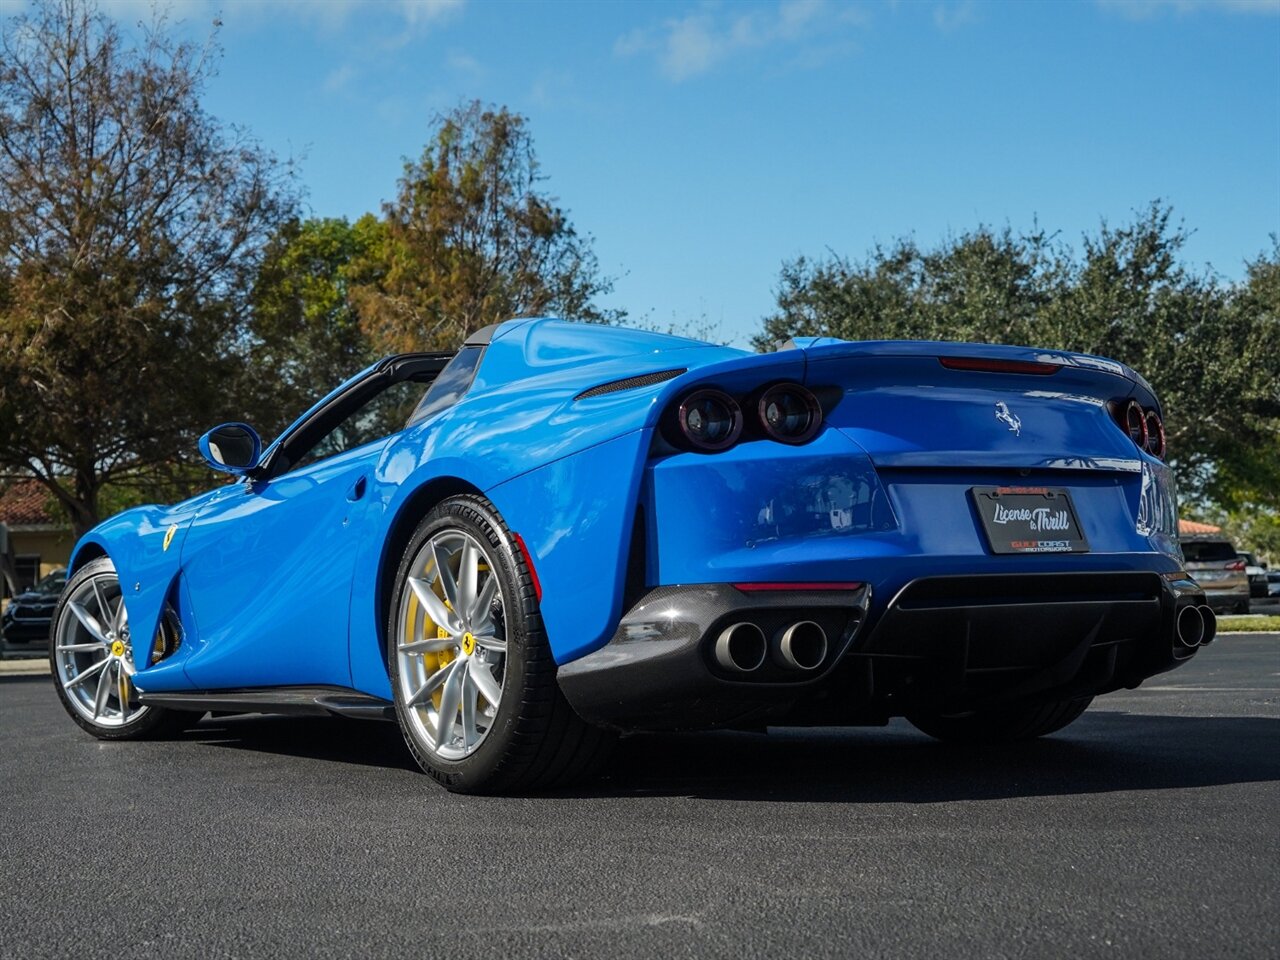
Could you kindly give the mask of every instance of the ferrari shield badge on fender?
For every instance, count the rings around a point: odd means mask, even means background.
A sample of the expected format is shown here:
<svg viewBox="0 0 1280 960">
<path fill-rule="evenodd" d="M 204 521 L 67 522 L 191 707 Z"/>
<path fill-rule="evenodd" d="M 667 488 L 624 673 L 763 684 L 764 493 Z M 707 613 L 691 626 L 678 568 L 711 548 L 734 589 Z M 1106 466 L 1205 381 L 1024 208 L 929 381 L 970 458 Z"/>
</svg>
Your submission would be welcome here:
<svg viewBox="0 0 1280 960">
<path fill-rule="evenodd" d="M 166 553 L 169 548 L 174 536 L 178 529 L 178 524 L 172 524 L 167 530 L 164 537 L 162 550 Z"/>
</svg>

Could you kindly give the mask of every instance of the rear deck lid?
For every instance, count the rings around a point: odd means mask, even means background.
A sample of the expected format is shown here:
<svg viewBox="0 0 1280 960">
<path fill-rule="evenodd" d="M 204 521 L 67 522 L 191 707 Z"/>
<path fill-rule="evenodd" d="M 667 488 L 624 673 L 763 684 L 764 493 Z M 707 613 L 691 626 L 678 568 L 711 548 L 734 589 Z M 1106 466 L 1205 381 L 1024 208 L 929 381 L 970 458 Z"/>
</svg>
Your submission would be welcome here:
<svg viewBox="0 0 1280 960">
<path fill-rule="evenodd" d="M 1112 417 L 1107 403 L 1134 397 L 1146 406 L 1156 405 L 1146 385 L 1124 365 L 1101 358 L 1016 347 L 951 343 L 900 341 L 848 343 L 827 341 L 801 345 L 807 358 L 806 380 L 811 387 L 839 397 L 826 419 L 860 445 L 878 467 L 926 468 L 987 467 L 1086 469 L 1140 472 L 1139 450 Z"/>
</svg>

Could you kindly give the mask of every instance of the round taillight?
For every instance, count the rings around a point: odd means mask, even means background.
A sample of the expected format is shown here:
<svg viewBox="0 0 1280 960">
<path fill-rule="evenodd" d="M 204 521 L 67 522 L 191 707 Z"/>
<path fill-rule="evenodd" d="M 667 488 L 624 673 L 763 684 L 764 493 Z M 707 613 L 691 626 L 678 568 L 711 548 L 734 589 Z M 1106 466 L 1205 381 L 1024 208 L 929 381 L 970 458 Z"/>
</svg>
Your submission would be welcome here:
<svg viewBox="0 0 1280 960">
<path fill-rule="evenodd" d="M 822 420 L 822 411 L 817 399 L 809 390 L 797 384 L 778 384 L 768 389 L 760 398 L 757 408 L 760 424 L 765 434 L 772 439 L 789 444 L 802 444 L 812 439 L 819 430 Z"/>
<path fill-rule="evenodd" d="M 1130 438 L 1139 449 L 1146 449 L 1147 443 L 1147 429 L 1146 416 L 1140 404 L 1135 400 L 1131 400 L 1125 407 L 1123 417 L 1123 425 Z"/>
<path fill-rule="evenodd" d="M 1154 409 L 1148 409 L 1145 414 L 1146 440 L 1145 449 L 1152 455 L 1163 461 L 1166 451 L 1166 439 L 1162 419 Z"/>
<path fill-rule="evenodd" d="M 729 395 L 717 389 L 700 389 L 691 394 L 682 401 L 678 409 L 678 424 L 681 435 L 694 449 L 711 452 L 727 449 L 735 443 L 741 434 L 743 425 L 743 415 L 738 403 Z"/>
</svg>

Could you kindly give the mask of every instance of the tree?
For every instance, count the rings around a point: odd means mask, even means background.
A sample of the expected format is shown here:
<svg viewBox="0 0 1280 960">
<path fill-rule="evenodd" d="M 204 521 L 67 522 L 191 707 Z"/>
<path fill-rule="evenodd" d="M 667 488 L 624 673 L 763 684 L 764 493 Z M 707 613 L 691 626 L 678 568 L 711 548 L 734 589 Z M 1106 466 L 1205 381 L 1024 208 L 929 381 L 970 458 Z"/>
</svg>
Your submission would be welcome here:
<svg viewBox="0 0 1280 960">
<path fill-rule="evenodd" d="M 363 280 L 350 291 L 367 335 L 381 352 L 455 348 L 471 330 L 515 316 L 553 312 L 568 319 L 605 322 L 621 315 L 598 308 L 593 299 L 611 290 L 611 280 L 601 276 L 588 238 L 580 237 L 554 199 L 539 191 L 540 169 L 525 119 L 502 108 L 487 108 L 474 101 L 434 120 L 435 132 L 418 161 L 406 162 L 396 199 L 384 205 L 384 217 L 365 254 L 353 265 Z"/>
<path fill-rule="evenodd" d="M 81 0 L 41 0 L 25 15 L 6 20 L 0 40 L 0 470 L 33 475 L 51 491 L 80 532 L 97 521 L 99 491 L 112 480 L 142 482 L 171 470 L 187 456 L 198 426 L 228 415 L 239 415 L 236 385 L 243 375 L 246 296 L 267 238 L 293 207 L 288 170 L 238 130 L 219 123 L 201 109 L 199 95 L 212 67 L 214 48 L 170 41 L 159 22 L 134 46 L 126 45 L 112 21 Z"/>
<path fill-rule="evenodd" d="M 1234 338 L 1219 344 L 1219 351 L 1230 357 L 1247 385 L 1235 418 L 1219 423 L 1220 434 L 1227 438 L 1240 434 L 1246 442 L 1219 444 L 1220 454 L 1207 484 L 1213 501 L 1239 514 L 1270 514 L 1269 521 L 1259 515 L 1254 527 L 1268 529 L 1269 551 L 1280 558 L 1280 238 L 1272 237 L 1272 249 L 1247 264 L 1246 283 L 1232 291 L 1228 306 Z"/>
<path fill-rule="evenodd" d="M 1022 335 L 1051 298 L 1065 265 L 1043 232 L 1019 238 L 1007 229 L 999 234 L 984 226 L 929 251 L 921 250 L 912 239 L 904 238 L 887 247 L 877 246 L 861 264 L 835 255 L 815 262 L 803 257 L 783 264 L 777 296 L 780 312 L 765 320 L 763 332 L 753 340 L 758 349 L 766 350 L 789 337 L 823 335 L 854 339 L 904 338 L 908 339 L 1005 340 Z"/>
<path fill-rule="evenodd" d="M 1170 454 L 1184 496 L 1229 509 L 1248 503 L 1280 505 L 1280 297 L 1280 247 L 1250 265 L 1247 283 L 1235 287 L 1185 269 L 1179 259 L 1188 234 L 1172 224 L 1170 208 L 1155 202 L 1128 223 L 1086 236 L 1079 255 L 1042 231 L 1024 237 L 980 227 L 926 251 L 907 238 L 887 248 L 878 247 L 861 263 L 835 256 L 814 262 L 803 258 L 783 264 L 777 295 L 779 311 L 766 319 L 754 344 L 764 350 L 793 335 L 828 335 L 851 339 L 905 338 L 1017 343 L 1105 355 L 1127 363 L 1151 380 L 1165 408 Z"/>
<path fill-rule="evenodd" d="M 283 428 L 325 393 L 377 358 L 373 347 L 364 333 L 350 297 L 352 281 L 358 278 L 353 263 L 367 255 L 372 239 L 383 234 L 377 219 L 368 214 L 353 225 L 345 219 L 291 220 L 283 226 L 268 244 L 253 286 L 251 326 L 254 341 L 249 353 L 253 369 L 272 371 L 272 376 L 258 379 L 255 394 L 255 424 L 268 435 Z"/>
</svg>

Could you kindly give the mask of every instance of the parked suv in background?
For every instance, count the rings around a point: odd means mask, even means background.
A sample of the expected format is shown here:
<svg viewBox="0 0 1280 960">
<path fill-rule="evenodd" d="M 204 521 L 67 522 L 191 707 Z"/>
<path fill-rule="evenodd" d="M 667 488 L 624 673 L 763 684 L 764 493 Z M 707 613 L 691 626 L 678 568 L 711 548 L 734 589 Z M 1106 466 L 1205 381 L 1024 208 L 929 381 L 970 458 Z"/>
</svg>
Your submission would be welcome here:
<svg viewBox="0 0 1280 960">
<path fill-rule="evenodd" d="M 6 650 L 43 649 L 48 642 L 53 611 L 66 581 L 66 571 L 58 569 L 45 576 L 27 590 L 15 596 L 9 604 L 0 620 L 0 629 Z"/>
<path fill-rule="evenodd" d="M 1264 598 L 1268 596 L 1267 573 L 1267 568 L 1265 564 L 1259 562 L 1254 554 L 1246 551 L 1238 554 L 1246 563 L 1246 573 L 1249 585 L 1251 599 Z"/>
<path fill-rule="evenodd" d="M 1216 612 L 1249 613 L 1250 588 L 1246 570 L 1246 561 L 1240 556 L 1231 542 L 1221 538 L 1204 538 L 1196 537 L 1181 540 L 1186 569 L 1206 593 L 1206 601 Z"/>
</svg>

